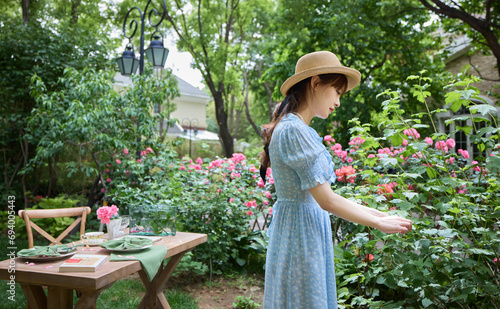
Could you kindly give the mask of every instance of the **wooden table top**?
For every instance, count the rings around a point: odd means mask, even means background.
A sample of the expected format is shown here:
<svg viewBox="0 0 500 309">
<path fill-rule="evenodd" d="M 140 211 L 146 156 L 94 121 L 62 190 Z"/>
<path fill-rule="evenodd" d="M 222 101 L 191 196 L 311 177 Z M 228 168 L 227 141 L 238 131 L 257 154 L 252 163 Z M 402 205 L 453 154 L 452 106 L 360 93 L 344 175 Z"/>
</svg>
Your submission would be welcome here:
<svg viewBox="0 0 500 309">
<path fill-rule="evenodd" d="M 106 262 L 94 272 L 69 272 L 59 273 L 59 267 L 67 258 L 44 262 L 38 261 L 33 261 L 36 265 L 26 265 L 26 259 L 15 258 L 15 273 L 8 273 L 11 260 L 7 260 L 0 262 L 0 279 L 9 280 L 11 275 L 15 275 L 15 281 L 18 283 L 26 283 L 30 284 L 63 287 L 70 289 L 87 290 L 98 290 L 117 280 L 139 271 L 142 267 L 138 260 Z M 181 232 L 177 232 L 175 236 L 164 236 L 160 242 L 157 242 L 153 245 L 166 245 L 168 249 L 165 258 L 171 257 L 177 254 L 193 248 L 202 243 L 207 242 L 207 235 L 194 233 Z M 97 246 L 88 248 L 78 247 L 77 253 L 86 254 L 91 254 L 110 255 L 111 251 Z"/>
</svg>

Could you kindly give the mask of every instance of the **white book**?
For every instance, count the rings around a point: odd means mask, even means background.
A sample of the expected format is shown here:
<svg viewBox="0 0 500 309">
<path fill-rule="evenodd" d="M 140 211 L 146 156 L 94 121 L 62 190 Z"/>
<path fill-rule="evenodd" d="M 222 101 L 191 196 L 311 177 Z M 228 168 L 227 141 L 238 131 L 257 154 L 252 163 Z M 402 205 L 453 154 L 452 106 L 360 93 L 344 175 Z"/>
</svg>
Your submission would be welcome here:
<svg viewBox="0 0 500 309">
<path fill-rule="evenodd" d="M 106 255 L 81 254 L 80 254 L 76 254 L 59 266 L 59 272 L 94 272 L 107 260 L 108 256 Z"/>
</svg>

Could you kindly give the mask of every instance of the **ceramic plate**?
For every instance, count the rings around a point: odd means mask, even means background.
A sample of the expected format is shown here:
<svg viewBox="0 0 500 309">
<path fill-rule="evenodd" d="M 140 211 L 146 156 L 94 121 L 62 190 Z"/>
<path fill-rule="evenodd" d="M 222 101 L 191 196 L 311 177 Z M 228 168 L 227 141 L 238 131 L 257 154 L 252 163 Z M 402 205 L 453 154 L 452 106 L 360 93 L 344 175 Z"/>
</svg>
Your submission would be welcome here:
<svg viewBox="0 0 500 309">
<path fill-rule="evenodd" d="M 150 247 L 153 245 L 149 245 L 139 248 L 120 249 L 110 249 L 103 247 L 105 249 L 114 252 L 134 252 L 139 251 Z"/>
<path fill-rule="evenodd" d="M 59 256 L 42 256 L 44 255 L 36 256 L 20 256 L 18 257 L 24 259 L 29 260 L 48 261 L 49 261 L 61 259 L 67 257 L 69 257 L 77 253 L 77 249 L 75 247 L 74 250 L 71 251 L 66 253 L 63 253 Z"/>
<path fill-rule="evenodd" d="M 91 241 L 82 240 L 81 243 L 82 244 L 90 246 L 98 246 L 103 243 L 107 241 L 107 239 L 97 239 L 97 240 L 90 242 Z"/>
</svg>

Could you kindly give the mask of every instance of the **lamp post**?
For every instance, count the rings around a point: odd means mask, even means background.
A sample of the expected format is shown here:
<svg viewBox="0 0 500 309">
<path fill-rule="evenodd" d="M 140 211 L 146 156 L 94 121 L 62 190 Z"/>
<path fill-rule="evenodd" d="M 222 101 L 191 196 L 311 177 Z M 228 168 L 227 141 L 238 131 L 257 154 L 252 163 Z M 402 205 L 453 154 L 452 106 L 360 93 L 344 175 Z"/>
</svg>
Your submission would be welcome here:
<svg viewBox="0 0 500 309">
<path fill-rule="evenodd" d="M 199 125 L 199 121 L 195 118 L 191 119 L 185 118 L 182 121 L 181 125 L 182 125 L 184 129 L 184 133 L 188 136 L 189 142 L 189 156 L 191 159 L 191 150 L 192 140 L 191 136 L 193 136 L 195 137 L 198 131 L 197 125 L 198 126 Z M 185 128 L 188 127 L 192 130 L 192 132 L 195 134 L 187 134 L 188 132 L 189 131 Z M 194 125 L 194 129 L 193 127 Z"/>
<path fill-rule="evenodd" d="M 122 75 L 129 76 L 136 73 L 138 67 L 139 69 L 139 75 L 142 75 L 144 70 L 144 56 L 145 52 L 148 60 L 153 63 L 154 68 L 163 68 L 165 64 L 169 51 L 168 49 L 164 47 L 163 41 L 164 33 L 158 30 L 158 28 L 166 14 L 166 2 L 163 0 L 163 12 L 160 19 L 156 24 L 151 21 L 152 14 L 158 17 L 158 11 L 154 8 L 148 9 L 151 3 L 151 0 L 149 0 L 146 5 L 143 12 L 142 10 L 136 6 L 132 8 L 127 12 L 123 25 L 123 33 L 124 37 L 129 39 L 129 43 L 126 45 L 126 49 L 123 53 L 122 56 L 116 59 L 119 68 Z M 132 32 L 132 35 L 127 35 L 126 27 L 128 18 L 130 14 L 134 10 L 138 10 L 140 17 L 140 37 L 139 60 L 135 56 L 132 39 L 136 33 L 138 25 L 138 21 L 134 19 L 129 23 L 129 28 Z M 148 24 L 155 29 L 155 30 L 151 36 L 155 40 L 152 40 L 148 49 L 144 50 L 144 36 L 145 18 L 148 14 Z M 140 133 L 137 142 L 140 147 L 141 138 Z M 137 151 L 137 157 L 140 157 L 140 148 Z M 139 128 L 139 123 L 137 123 L 137 127 Z"/>
</svg>

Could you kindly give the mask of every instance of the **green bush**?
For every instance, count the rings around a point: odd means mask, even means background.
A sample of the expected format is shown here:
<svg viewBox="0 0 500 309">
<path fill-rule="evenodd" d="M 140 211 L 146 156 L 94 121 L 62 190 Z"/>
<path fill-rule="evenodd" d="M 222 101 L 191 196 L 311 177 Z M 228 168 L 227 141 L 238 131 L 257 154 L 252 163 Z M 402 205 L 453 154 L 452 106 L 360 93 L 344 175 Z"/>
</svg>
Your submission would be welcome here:
<svg viewBox="0 0 500 309">
<path fill-rule="evenodd" d="M 127 150 L 121 151 L 108 164 L 104 178 L 109 181 L 111 202 L 124 209 L 130 205 L 151 205 L 160 203 L 179 206 L 177 218 L 179 223 L 178 230 L 192 232 L 205 233 L 209 236 L 207 243 L 199 246 L 194 250 L 195 261 L 202 261 L 216 273 L 220 273 L 222 269 L 228 266 L 244 267 L 252 254 L 265 252 L 265 241 L 261 234 L 253 233 L 250 228 L 250 221 L 269 213 L 273 195 L 258 178 L 258 171 L 254 164 L 250 164 L 242 154 L 236 154 L 230 159 L 203 160 L 199 158 L 194 161 L 186 157 L 179 160 L 175 152 L 164 145 L 159 144 L 141 151 L 141 156 L 139 160 Z"/>
<path fill-rule="evenodd" d="M 238 296 L 236 297 L 236 301 L 237 302 L 233 303 L 233 307 L 239 309 L 255 309 L 261 307 L 261 305 L 255 302 L 249 297 L 244 298 L 243 296 Z"/>
<path fill-rule="evenodd" d="M 499 280 L 500 232 L 498 221 L 500 214 L 500 197 L 499 170 L 500 166 L 498 117 L 489 113 L 495 109 L 487 104 L 474 104 L 470 99 L 480 99 L 478 90 L 470 85 L 474 80 L 466 79 L 451 84 L 446 102 L 454 112 L 464 108 L 469 112 L 454 119 L 457 129 L 449 134 L 435 132 L 427 137 L 421 137 L 417 130 L 429 127 L 420 123 L 424 117 L 432 117 L 437 111 L 416 115 L 410 119 L 403 118 L 403 112 L 399 107 L 400 93 L 387 91 L 383 95 L 390 97 L 383 103 L 384 117 L 379 126 L 384 130 L 384 138 L 370 136 L 370 127 L 353 120 L 355 126 L 350 130 L 357 136 L 352 139 L 348 149 L 342 150 L 329 135 L 326 139 L 338 168 L 336 172 L 338 180 L 334 188 L 337 193 L 360 203 L 412 219 L 413 231 L 405 235 L 386 234 L 337 219 L 332 220 L 338 245 L 335 253 L 339 308 L 499 308 L 500 290 Z M 468 153 L 458 149 L 452 137 L 458 131 L 464 131 L 486 155 L 470 158 Z M 425 90 L 430 79 L 413 75 L 409 80 L 417 80 L 413 93 L 424 105 L 430 93 Z M 461 127 L 459 121 L 471 118 L 474 127 Z M 479 130 L 475 125 L 482 120 L 486 125 Z"/>
</svg>

